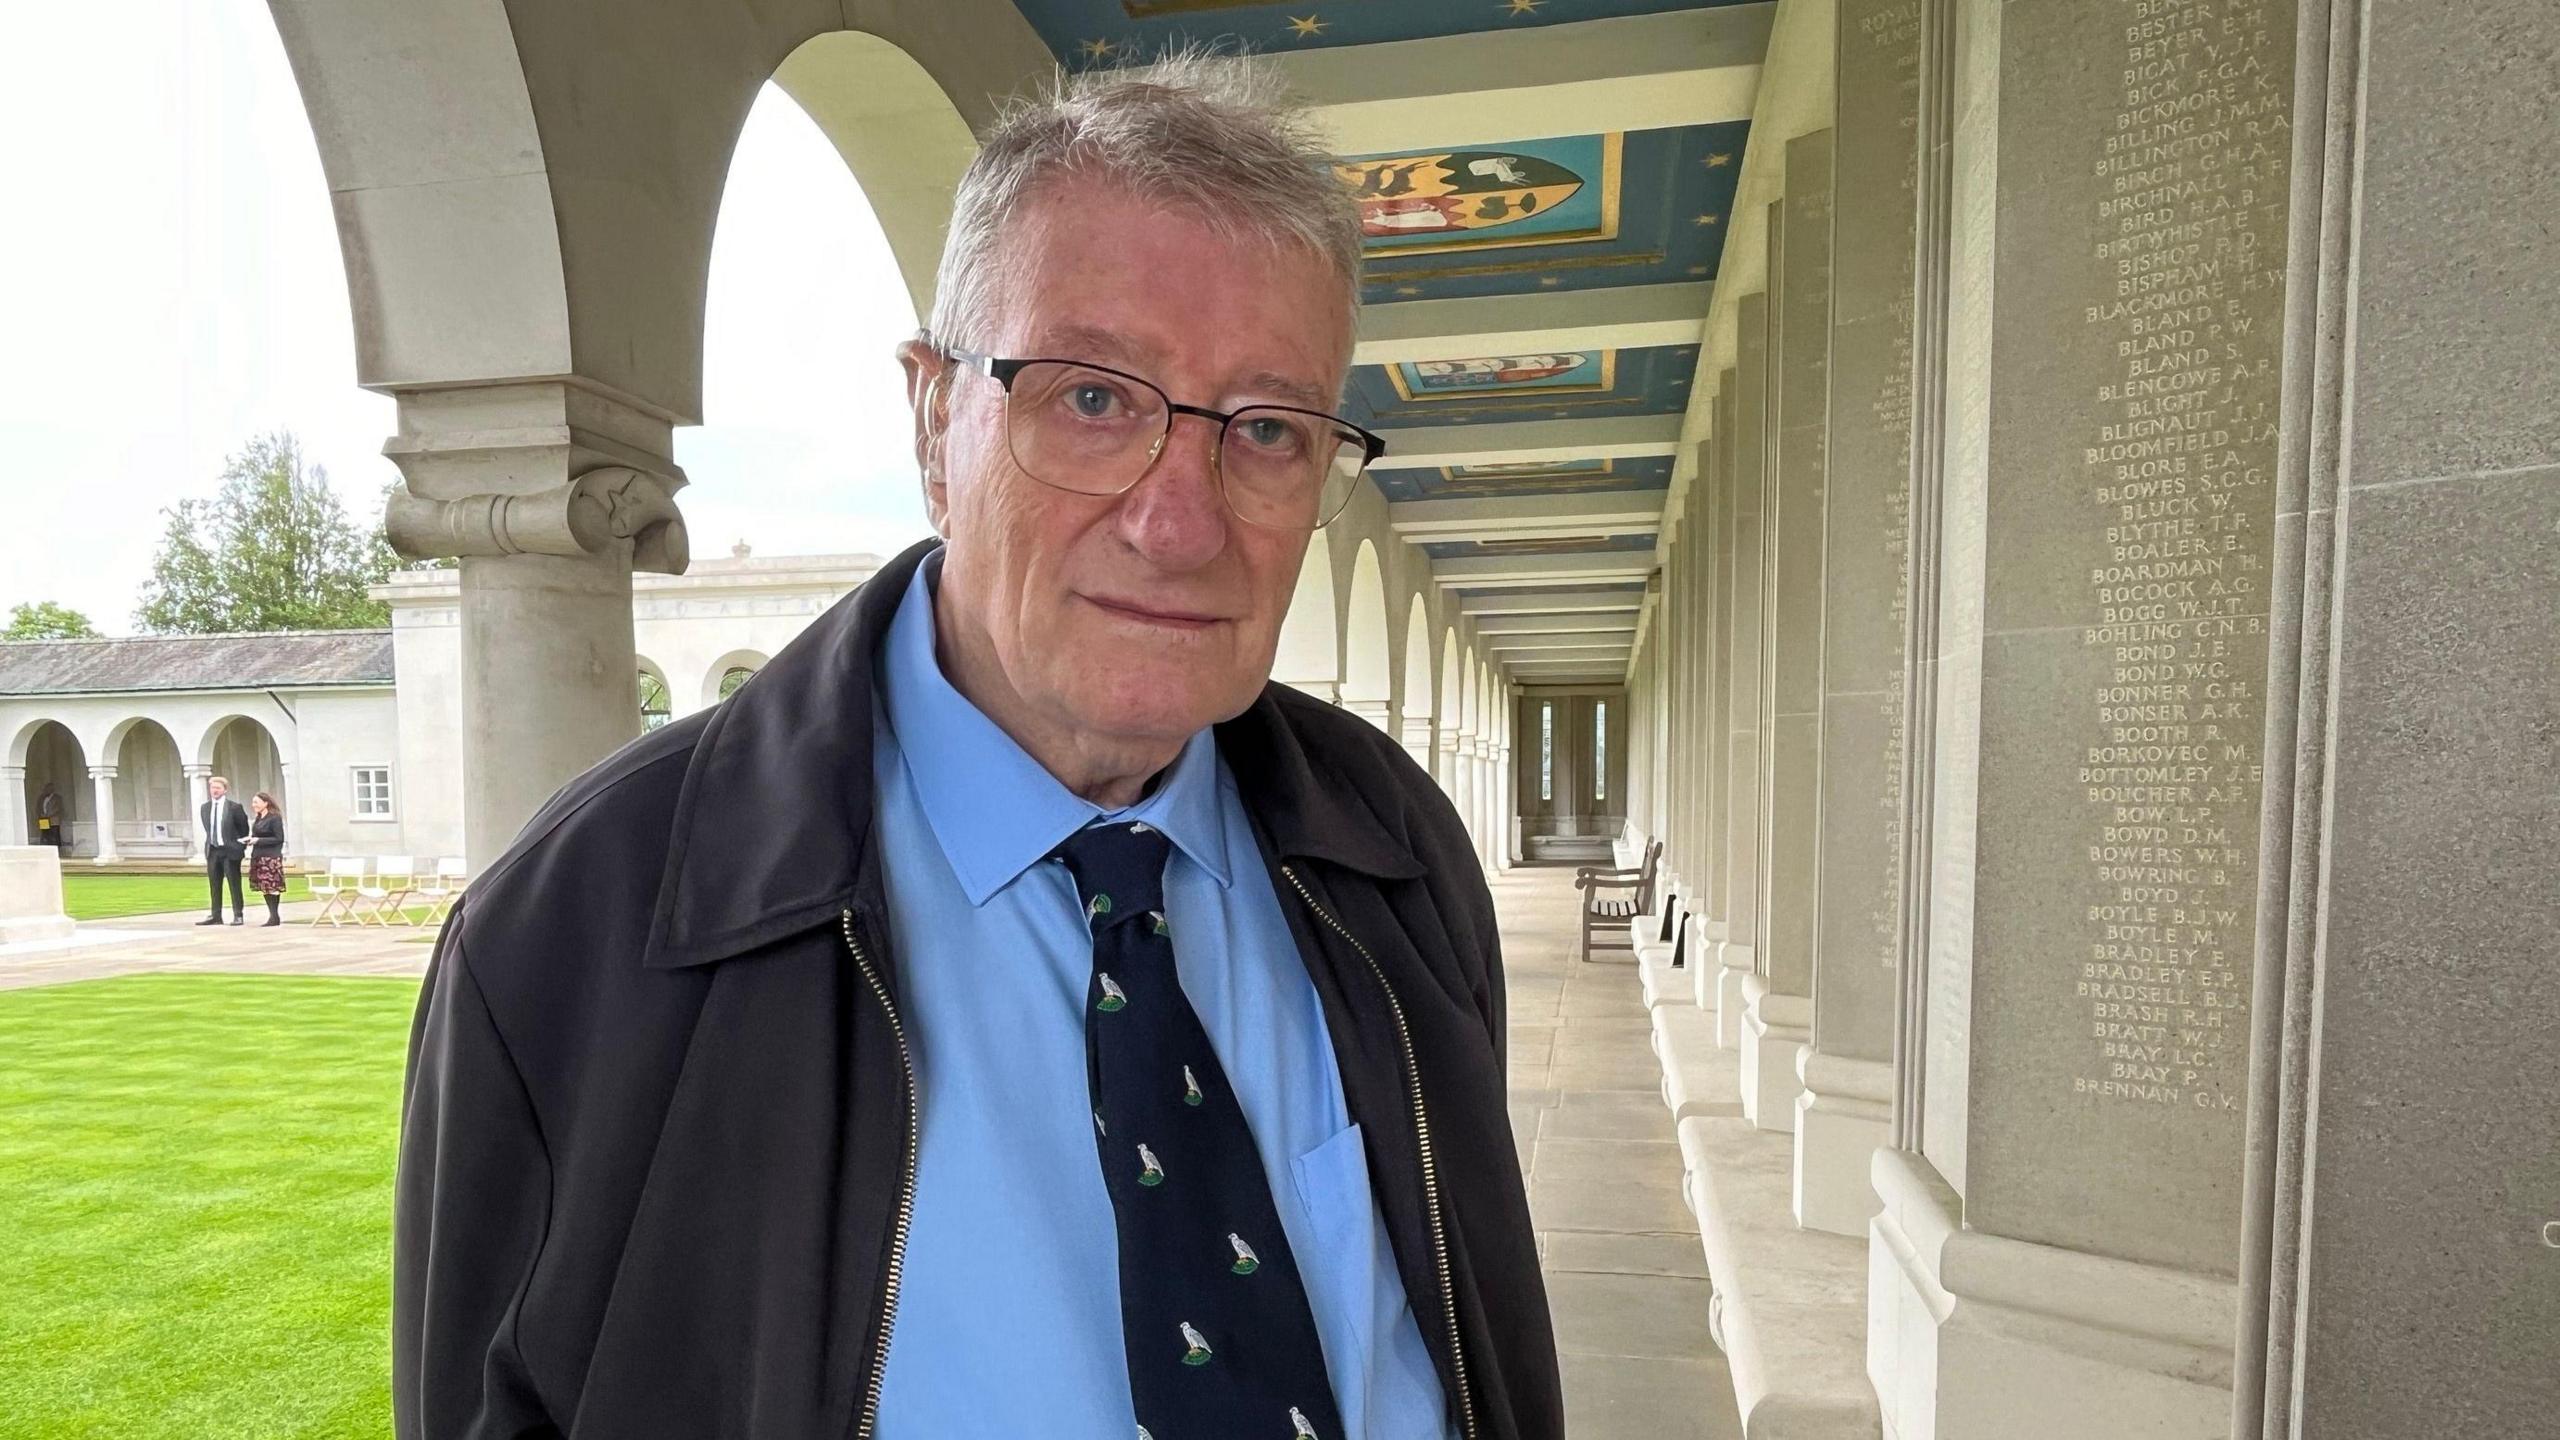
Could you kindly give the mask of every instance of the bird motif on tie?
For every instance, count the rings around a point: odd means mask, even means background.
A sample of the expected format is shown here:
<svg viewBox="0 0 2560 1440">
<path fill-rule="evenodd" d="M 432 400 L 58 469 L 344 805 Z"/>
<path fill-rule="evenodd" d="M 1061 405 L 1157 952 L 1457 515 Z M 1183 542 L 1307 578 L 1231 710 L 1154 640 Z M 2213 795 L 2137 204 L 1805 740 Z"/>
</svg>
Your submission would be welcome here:
<svg viewBox="0 0 2560 1440">
<path fill-rule="evenodd" d="M 1158 828 L 1127 822 L 1099 822 L 1056 848 L 1091 936 L 1093 965 L 1085 1009 L 1088 1075 L 1102 1183 L 1111 1203 L 1117 1234 L 1123 1335 L 1137 1434 L 1174 1437 L 1267 1433 L 1275 1440 L 1339 1437 L 1343 1430 L 1304 1282 L 1286 1238 L 1251 1122 L 1181 984 L 1163 886 L 1173 842 Z M 1273 1417 L 1247 1430 L 1238 1417 Z"/>
</svg>

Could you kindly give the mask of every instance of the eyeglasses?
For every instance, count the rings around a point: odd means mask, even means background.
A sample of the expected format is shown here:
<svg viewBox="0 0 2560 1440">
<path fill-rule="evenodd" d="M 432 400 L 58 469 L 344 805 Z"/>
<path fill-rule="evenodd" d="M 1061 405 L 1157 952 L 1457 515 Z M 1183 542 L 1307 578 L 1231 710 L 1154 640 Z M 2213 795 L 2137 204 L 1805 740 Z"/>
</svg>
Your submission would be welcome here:
<svg viewBox="0 0 2560 1440">
<path fill-rule="evenodd" d="M 1335 518 L 1352 497 L 1367 466 L 1386 451 L 1383 438 L 1329 413 L 1264 403 L 1226 412 L 1173 402 L 1156 384 L 1125 372 L 1081 362 L 1046 358 L 1006 359 L 945 347 L 949 359 L 996 381 L 1006 391 L 1007 443 L 1015 464 L 1033 479 L 1057 489 L 1094 496 L 1120 495 L 1138 484 L 1162 454 L 1176 415 L 1194 416 L 1221 426 L 1213 469 L 1228 509 L 1248 523 L 1276 529 L 1312 532 Z"/>
</svg>

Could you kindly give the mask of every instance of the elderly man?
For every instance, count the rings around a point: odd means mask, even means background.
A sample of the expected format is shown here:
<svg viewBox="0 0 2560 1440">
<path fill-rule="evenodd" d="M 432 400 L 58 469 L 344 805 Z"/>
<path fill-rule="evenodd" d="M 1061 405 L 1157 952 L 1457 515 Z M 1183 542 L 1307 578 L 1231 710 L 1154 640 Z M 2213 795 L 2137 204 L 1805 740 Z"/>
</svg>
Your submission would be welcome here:
<svg viewBox="0 0 2560 1440">
<path fill-rule="evenodd" d="M 809 629 L 731 701 L 645 737 L 566 788 L 475 886 L 438 950 L 416 1027 L 398 1193 L 394 1394 L 400 1435 L 1397 1439 L 1560 1435 L 1554 1347 L 1505 1105 L 1503 980 L 1490 898 L 1458 818 L 1424 775 L 1374 727 L 1267 681 L 1300 560 L 1381 447 L 1333 410 L 1352 351 L 1360 230 L 1308 133 L 1247 68 L 1183 57 L 1145 74 L 1082 78 L 997 124 L 958 189 L 931 329 L 901 348 L 934 541 L 905 553 Z"/>
</svg>

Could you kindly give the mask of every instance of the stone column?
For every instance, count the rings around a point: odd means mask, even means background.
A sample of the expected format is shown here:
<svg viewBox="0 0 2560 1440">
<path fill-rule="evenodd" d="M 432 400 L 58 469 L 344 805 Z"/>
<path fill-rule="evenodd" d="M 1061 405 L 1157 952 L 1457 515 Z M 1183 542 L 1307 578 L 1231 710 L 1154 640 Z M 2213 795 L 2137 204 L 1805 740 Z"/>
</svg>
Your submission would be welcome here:
<svg viewBox="0 0 2560 1440">
<path fill-rule="evenodd" d="M 1737 305 L 1737 363 L 1732 372 L 1732 475 L 1729 537 L 1720 552 L 1728 562 L 1721 594 L 1727 605 L 1720 622 L 1727 650 L 1725 695 L 1728 721 L 1724 780 L 1726 817 L 1724 863 L 1716 883 L 1725 907 L 1726 939 L 1719 952 L 1718 1035 L 1720 1044 L 1740 1048 L 1745 980 L 1757 970 L 1758 839 L 1759 817 L 1762 575 L 1761 506 L 1766 467 L 1767 341 L 1768 299 L 1765 293 L 1742 296 Z"/>
<path fill-rule="evenodd" d="M 1924 31 L 1924 89 L 1952 82 L 1949 205 L 1949 258 L 1927 927 L 1903 951 L 1927 976 L 1906 1021 L 1922 1061 L 1896 1100 L 1918 1118 L 1918 1149 L 1876 1156 L 1868 1360 L 1891 1432 L 1908 1440 L 2116 1440 L 2229 1433 L 2260 804 L 2294 29 L 2290 0 L 2202 0 L 2171 7 L 1956 3 Z"/>
<path fill-rule="evenodd" d="M 1808 1228 L 1862 1237 L 1875 1206 L 1870 1174 L 1873 1151 L 1891 1142 L 1892 1060 L 1902 854 L 1900 842 L 1907 559 L 1919 0 L 1844 0 L 1837 14 L 1833 295 L 1825 517 L 1820 789 L 1812 1037 L 1802 1062 L 1794 1178 L 1794 1214 Z"/>
<path fill-rule="evenodd" d="M 1695 696 L 1703 711 L 1701 759 L 1707 773 L 1708 804 L 1703 817 L 1709 865 L 1702 877 L 1702 919 L 1697 932 L 1704 945 L 1693 987 L 1697 1004 L 1715 1015 L 1715 1040 L 1720 1049 L 1739 1050 L 1743 980 L 1752 967 L 1749 948 L 1732 944 L 1731 808 L 1735 777 L 1729 765 L 1733 737 L 1732 692 L 1735 639 L 1730 622 L 1737 476 L 1737 370 L 1721 370 L 1714 399 L 1710 453 L 1715 486 L 1706 506 L 1710 559 L 1698 609 L 1697 633 L 1710 658 Z"/>
<path fill-rule="evenodd" d="M 1449 796 L 1449 802 L 1457 806 L 1457 816 L 1467 827 L 1467 839 L 1475 843 L 1478 859 L 1485 853 L 1485 817 L 1475 803 L 1475 730 L 1460 730 L 1457 734 L 1457 761 L 1452 761 L 1457 787 Z"/>
<path fill-rule="evenodd" d="M 2551 1434 L 2560 1404 L 2560 973 L 2553 965 L 2553 850 L 2560 822 L 2560 436 L 2548 382 L 2560 323 L 2560 248 L 2548 219 L 2560 198 L 2560 119 L 2548 83 L 2560 12 L 2543 0 L 2480 0 L 2456 24 L 2396 7 L 2304 0 L 2302 78 L 2280 476 L 2268 784 L 2251 1110 L 2237 1440 L 2354 1440 Z"/>
<path fill-rule="evenodd" d="M 1832 139 L 1824 130 L 1787 141 L 1783 212 L 1773 227 L 1769 266 L 1772 340 L 1774 474 L 1764 496 L 1765 614 L 1763 802 L 1759 972 L 1746 986 L 1741 1065 L 1744 1113 L 1762 1129 L 1792 1132 L 1802 1085 L 1798 1065 L 1812 1022 L 1815 865 L 1820 748 L 1826 449 L 1831 273 Z"/>
<path fill-rule="evenodd" d="M 1342 700 L 1341 708 L 1363 719 L 1383 732 L 1392 736 L 1398 733 L 1397 719 L 1389 701 L 1385 699 Z"/>
<path fill-rule="evenodd" d="M 1462 738 L 1460 730 L 1453 724 L 1443 724 L 1438 731 L 1438 745 L 1435 752 L 1434 778 L 1454 806 L 1458 802 L 1460 768 L 1458 753 Z M 1453 699 L 1444 703 L 1454 707 Z M 1454 680 L 1445 683 L 1454 684 Z"/>
<path fill-rule="evenodd" d="M 25 766 L 0 766 L 0 845 L 13 846 L 34 844 L 31 818 L 28 812 L 25 781 L 27 772 Z"/>
<path fill-rule="evenodd" d="M 186 781 L 189 797 L 185 820 L 189 827 L 189 838 L 193 848 L 201 850 L 206 837 L 196 826 L 196 818 L 210 799 L 209 780 L 215 768 L 208 764 L 181 764 L 182 774 Z"/>
<path fill-rule="evenodd" d="M 1683 703 L 1698 763 L 1690 818 L 1699 860 L 1694 873 L 1703 880 L 1723 867 L 1725 842 L 1721 805 L 1726 777 L 1722 766 L 1706 761 L 1727 751 L 1727 718 L 1719 703 L 1724 643 L 1717 621 L 1719 587 L 1727 561 L 1720 547 L 1725 520 L 1716 500 L 1729 488 L 1729 464 L 1724 435 L 1713 433 L 1699 448 L 1697 477 L 1686 505 L 1688 534 L 1696 555 L 1688 567 L 1693 582 L 1682 629 L 1683 643 L 1692 655 L 1691 680 Z M 1719 966 L 1713 962 L 1713 947 L 1726 937 L 1723 922 L 1708 893 L 1692 893 L 1687 907 L 1697 916 L 1699 943 L 1688 957 L 1693 1000 L 1712 1012 L 1716 1003 Z M 1718 431 L 1724 426 L 1722 395 L 1711 403 L 1710 424 Z"/>
<path fill-rule="evenodd" d="M 96 838 L 93 864 L 104 865 L 117 862 L 120 858 L 115 841 L 115 783 L 118 773 L 116 765 L 89 766 L 89 774 L 93 782 L 95 817 L 93 822 Z"/>
<path fill-rule="evenodd" d="M 466 857 L 475 874 L 489 866 L 555 789 L 639 734 L 631 598 L 633 570 L 682 574 L 688 559 L 684 527 L 671 498 L 684 479 L 670 459 L 672 420 L 574 382 L 544 381 L 498 386 L 407 392 L 400 396 L 400 432 L 385 448 L 408 482 L 392 499 L 387 526 L 393 546 L 409 557 L 459 556 Z"/>
<path fill-rule="evenodd" d="M 1434 738 L 1434 726 L 1429 714 L 1407 715 L 1401 722 L 1399 739 L 1408 753 L 1426 774 L 1436 774 L 1433 742 Z"/>
</svg>

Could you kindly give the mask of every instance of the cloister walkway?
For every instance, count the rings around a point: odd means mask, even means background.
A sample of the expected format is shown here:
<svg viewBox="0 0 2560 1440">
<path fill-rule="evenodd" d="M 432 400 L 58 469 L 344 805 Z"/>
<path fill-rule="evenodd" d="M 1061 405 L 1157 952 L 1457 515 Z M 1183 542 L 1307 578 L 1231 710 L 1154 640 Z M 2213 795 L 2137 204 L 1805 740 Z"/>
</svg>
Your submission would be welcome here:
<svg viewBox="0 0 2560 1440">
<path fill-rule="evenodd" d="M 1512 1120 L 1530 1191 L 1560 1347 L 1571 1435 L 1577 1440 L 1728 1440 L 1741 1434 L 1723 1361 L 1708 1334 L 1709 1287 L 1695 1220 L 1682 1199 L 1682 1169 L 1632 960 L 1620 951 L 1587 965 L 1575 959 L 1576 913 L 1570 868 L 1519 868 L 1491 882 L 1502 926 L 1509 982 Z M 426 930 L 305 926 L 197 929 L 186 912 L 82 924 L 78 944 L 65 947 L 0 946 L 0 991 L 141 973 L 192 972 L 415 976 L 423 973 L 431 951 Z M 286 906 L 289 920 L 313 907 Z"/>
</svg>

